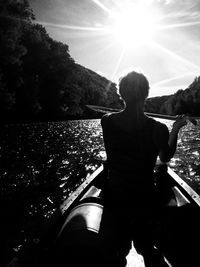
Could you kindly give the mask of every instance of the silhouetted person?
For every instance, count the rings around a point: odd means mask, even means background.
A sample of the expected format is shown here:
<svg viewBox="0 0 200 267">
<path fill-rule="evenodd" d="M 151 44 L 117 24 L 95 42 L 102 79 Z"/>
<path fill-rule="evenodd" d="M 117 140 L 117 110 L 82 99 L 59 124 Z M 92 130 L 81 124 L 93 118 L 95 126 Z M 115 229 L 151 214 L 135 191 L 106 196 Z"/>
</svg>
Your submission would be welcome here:
<svg viewBox="0 0 200 267">
<path fill-rule="evenodd" d="M 104 115 L 101 121 L 104 141 L 107 157 L 108 170 L 107 193 L 105 199 L 105 204 L 112 215 L 113 221 L 117 235 L 116 238 L 116 244 L 119 256 L 119 266 L 126 266 L 126 257 L 131 247 L 131 240 L 133 240 L 136 250 L 144 256 L 145 266 L 166 266 L 161 260 L 160 265 L 155 265 L 154 260 L 154 254 L 156 255 L 153 245 L 150 226 L 153 216 L 158 214 L 159 210 L 159 206 L 155 189 L 153 172 L 158 155 L 162 162 L 168 162 L 173 156 L 176 150 L 177 136 L 180 128 L 186 124 L 186 117 L 178 118 L 174 124 L 170 135 L 166 125 L 146 116 L 143 110 L 144 102 L 148 95 L 149 89 L 149 82 L 143 74 L 132 71 L 122 78 L 119 83 L 119 92 L 125 103 L 125 108 L 120 112 L 108 114 Z"/>
</svg>

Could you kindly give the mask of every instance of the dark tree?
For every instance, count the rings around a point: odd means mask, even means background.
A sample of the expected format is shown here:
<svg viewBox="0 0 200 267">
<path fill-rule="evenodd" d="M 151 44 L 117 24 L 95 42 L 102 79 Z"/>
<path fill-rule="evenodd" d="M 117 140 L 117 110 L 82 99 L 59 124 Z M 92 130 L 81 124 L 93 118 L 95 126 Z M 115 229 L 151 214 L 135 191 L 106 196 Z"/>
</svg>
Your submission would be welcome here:
<svg viewBox="0 0 200 267">
<path fill-rule="evenodd" d="M 26 23 L 30 23 L 34 17 L 33 13 L 29 6 L 28 1 L 2 0 L 0 3 L 0 111 L 4 120 L 5 116 L 15 109 L 16 99 L 16 90 L 21 86 L 23 82 L 21 74 L 22 72 L 21 63 L 22 65 L 22 57 L 27 53 L 26 47 L 22 45 L 21 40 L 23 24 Z"/>
</svg>

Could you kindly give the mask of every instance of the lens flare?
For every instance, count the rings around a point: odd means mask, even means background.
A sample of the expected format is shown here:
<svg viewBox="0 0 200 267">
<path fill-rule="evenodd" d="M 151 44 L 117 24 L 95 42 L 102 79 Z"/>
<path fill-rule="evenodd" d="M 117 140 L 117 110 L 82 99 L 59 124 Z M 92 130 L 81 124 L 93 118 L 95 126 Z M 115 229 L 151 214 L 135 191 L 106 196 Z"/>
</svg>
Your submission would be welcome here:
<svg viewBox="0 0 200 267">
<path fill-rule="evenodd" d="M 113 24 L 110 29 L 111 32 L 116 39 L 118 41 L 125 46 L 129 46 L 129 45 L 133 46 L 134 44 L 143 43 L 147 43 L 151 41 L 155 33 L 156 29 L 156 23 L 155 18 L 152 13 L 143 8 L 139 7 L 136 7 L 131 6 L 127 7 L 119 13 L 117 13 L 113 14 Z"/>
</svg>

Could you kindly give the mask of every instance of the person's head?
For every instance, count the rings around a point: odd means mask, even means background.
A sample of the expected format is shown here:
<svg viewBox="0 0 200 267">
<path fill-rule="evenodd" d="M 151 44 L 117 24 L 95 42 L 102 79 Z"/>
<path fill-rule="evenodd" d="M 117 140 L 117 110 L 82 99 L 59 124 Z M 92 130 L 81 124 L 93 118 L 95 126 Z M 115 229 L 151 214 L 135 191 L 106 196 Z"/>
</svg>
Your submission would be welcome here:
<svg viewBox="0 0 200 267">
<path fill-rule="evenodd" d="M 128 103 L 137 104 L 144 103 L 144 102 L 148 95 L 149 91 L 149 83 L 146 77 L 141 73 L 135 72 L 136 71 L 131 71 L 120 79 L 119 84 L 119 93 L 124 101 L 125 101 L 127 105 Z"/>
</svg>

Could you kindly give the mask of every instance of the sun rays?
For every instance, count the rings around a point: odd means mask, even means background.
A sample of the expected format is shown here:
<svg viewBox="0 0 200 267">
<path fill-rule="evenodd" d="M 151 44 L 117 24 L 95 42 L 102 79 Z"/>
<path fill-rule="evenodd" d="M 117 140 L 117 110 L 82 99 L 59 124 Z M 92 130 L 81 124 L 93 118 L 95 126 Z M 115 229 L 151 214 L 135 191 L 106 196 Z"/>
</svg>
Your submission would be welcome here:
<svg viewBox="0 0 200 267">
<path fill-rule="evenodd" d="M 140 8 L 135 8 L 132 6 L 126 8 L 123 12 L 116 13 L 113 15 L 114 21 L 113 25 L 110 27 L 110 31 L 113 35 L 116 40 L 121 43 L 125 47 L 130 46 L 134 46 L 135 44 L 142 43 L 146 43 L 150 41 L 154 33 L 156 26 L 155 27 L 154 17 L 150 16 L 148 11 Z"/>
<path fill-rule="evenodd" d="M 173 81 L 177 81 L 188 76 L 192 76 L 197 75 L 197 73 L 189 71 L 189 72 L 184 73 L 180 75 L 177 75 L 173 77 L 159 81 L 151 85 L 153 86 L 150 87 L 154 88 L 158 88 L 160 86 L 164 86 L 162 85 L 168 84 Z"/>
<path fill-rule="evenodd" d="M 110 6 L 106 6 L 102 1 L 94 0 L 90 0 L 91 3 L 102 11 L 104 15 L 104 21 L 103 19 L 98 23 L 91 20 L 84 24 L 80 19 L 78 25 L 60 24 L 38 21 L 35 23 L 39 23 L 47 27 L 60 29 L 66 31 L 66 35 L 73 38 L 91 37 L 88 48 L 102 43 L 102 48 L 96 51 L 96 55 L 102 56 L 110 51 L 118 50 L 118 57 L 114 63 L 113 61 L 113 71 L 110 77 L 116 80 L 116 76 L 120 69 L 121 63 L 124 58 L 125 53 L 127 54 L 129 50 L 137 50 L 139 54 L 144 52 L 141 50 L 145 47 L 153 47 L 157 49 L 157 53 L 164 58 L 176 60 L 179 64 L 183 64 L 186 70 L 185 74 L 181 74 L 155 83 L 154 86 L 159 86 L 174 80 L 180 79 L 186 75 L 200 73 L 200 66 L 199 66 L 188 59 L 170 49 L 167 43 L 159 42 L 159 35 L 168 36 L 170 40 L 170 31 L 173 30 L 188 28 L 196 25 L 200 25 L 200 21 L 188 18 L 182 21 L 181 16 L 177 16 L 175 23 L 164 23 L 166 15 L 169 22 L 170 18 L 169 14 L 159 13 L 153 6 L 154 1 L 137 1 L 143 4 L 137 5 L 130 5 L 130 1 L 121 2 L 113 0 L 109 2 Z M 173 12 L 171 21 L 174 21 L 175 14 Z"/>
<path fill-rule="evenodd" d="M 40 21 L 38 21 L 36 19 L 35 23 L 42 24 L 44 26 L 53 27 L 62 29 L 78 31 L 93 32 L 99 34 L 97 33 L 101 33 L 105 34 L 105 28 L 101 27 L 91 27 L 77 26 L 73 25 L 59 24 L 46 22 Z"/>
<path fill-rule="evenodd" d="M 124 52 L 125 54 L 125 49 L 123 48 L 120 55 L 119 56 L 117 63 L 116 61 L 116 66 L 113 72 L 111 79 L 114 80 L 116 74 L 119 69 L 119 67 L 121 63 L 122 59 L 123 61 Z"/>
<path fill-rule="evenodd" d="M 192 68 L 196 71 L 198 70 L 200 74 L 200 66 L 199 66 L 195 64 L 183 57 L 178 55 L 178 54 L 170 50 L 156 42 L 152 42 L 152 44 L 162 51 L 170 56 L 174 57 L 175 58 L 183 63 L 187 66 L 188 66 L 189 69 Z"/>
<path fill-rule="evenodd" d="M 159 31 L 159 29 L 161 30 L 165 30 L 179 28 L 192 27 L 190 26 L 200 25 L 200 21 L 191 21 L 193 22 L 178 23 L 171 24 L 163 26 L 157 28 Z"/>
<path fill-rule="evenodd" d="M 109 15 L 113 15 L 112 14 L 111 10 L 101 3 L 100 1 L 96 0 L 91 0 L 91 1 L 101 8 L 103 10 L 109 14 Z"/>
</svg>

